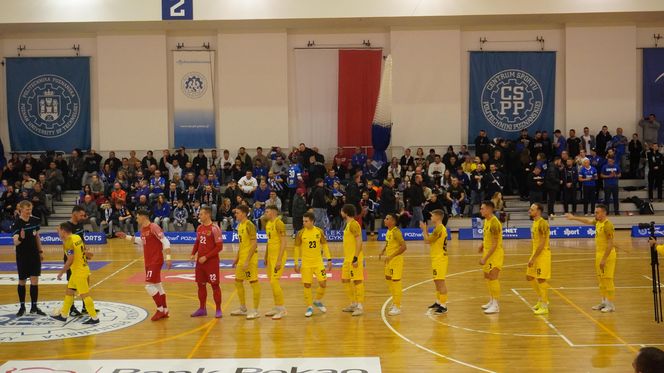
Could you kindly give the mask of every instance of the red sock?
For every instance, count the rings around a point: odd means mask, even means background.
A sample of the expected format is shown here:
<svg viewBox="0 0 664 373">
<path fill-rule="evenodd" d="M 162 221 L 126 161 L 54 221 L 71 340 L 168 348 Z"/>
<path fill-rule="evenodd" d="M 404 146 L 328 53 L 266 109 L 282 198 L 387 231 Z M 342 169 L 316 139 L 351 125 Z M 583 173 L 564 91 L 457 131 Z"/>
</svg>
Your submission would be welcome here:
<svg viewBox="0 0 664 373">
<path fill-rule="evenodd" d="M 221 306 L 222 298 L 221 290 L 219 284 L 215 284 L 217 285 L 212 285 L 214 301 L 215 301 L 216 309 L 217 311 L 221 310 Z"/>
<path fill-rule="evenodd" d="M 205 309 L 206 307 L 207 292 L 206 285 L 205 283 L 198 283 L 198 291 L 199 305 L 200 309 Z"/>
<path fill-rule="evenodd" d="M 157 294 L 153 295 L 152 297 L 157 307 L 162 307 L 161 296 L 158 292 Z"/>
<path fill-rule="evenodd" d="M 167 308 L 166 295 L 165 293 L 161 293 L 158 295 L 160 295 L 162 307 Z"/>
</svg>

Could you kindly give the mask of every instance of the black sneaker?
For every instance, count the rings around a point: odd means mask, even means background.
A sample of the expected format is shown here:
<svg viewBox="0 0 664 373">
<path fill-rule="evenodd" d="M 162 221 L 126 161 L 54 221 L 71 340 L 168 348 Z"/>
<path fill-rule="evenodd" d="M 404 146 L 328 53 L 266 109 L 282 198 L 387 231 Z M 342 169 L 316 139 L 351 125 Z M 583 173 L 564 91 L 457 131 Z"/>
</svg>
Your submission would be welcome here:
<svg viewBox="0 0 664 373">
<path fill-rule="evenodd" d="M 35 306 L 36 307 L 32 307 L 30 311 L 30 314 L 35 314 L 41 316 L 46 316 L 46 315 L 39 307 Z"/>
<path fill-rule="evenodd" d="M 66 322 L 67 320 L 68 319 L 64 317 L 59 314 L 57 315 L 51 315 L 50 317 L 54 319 L 62 322 Z"/>
<path fill-rule="evenodd" d="M 434 312 L 437 315 L 441 315 L 447 313 L 448 310 L 447 307 L 446 307 L 439 305 Z"/>
<path fill-rule="evenodd" d="M 427 308 L 430 309 L 435 309 L 439 307 L 439 304 L 437 303 L 435 303 L 431 305 Z"/>
<path fill-rule="evenodd" d="M 88 325 L 95 325 L 100 323 L 100 320 L 98 319 L 93 319 L 91 318 L 81 324 Z"/>
<path fill-rule="evenodd" d="M 20 317 L 24 316 L 26 312 L 26 308 L 24 307 L 20 307 L 16 315 L 16 317 Z"/>
<path fill-rule="evenodd" d="M 82 313 L 74 306 L 73 305 L 70 309 L 69 315 L 72 317 L 78 317 L 82 315 Z"/>
<path fill-rule="evenodd" d="M 84 307 L 83 309 L 82 307 L 81 314 L 86 315 L 88 315 L 88 312 L 86 308 Z M 97 309 L 94 310 L 98 313 L 100 311 Z"/>
</svg>

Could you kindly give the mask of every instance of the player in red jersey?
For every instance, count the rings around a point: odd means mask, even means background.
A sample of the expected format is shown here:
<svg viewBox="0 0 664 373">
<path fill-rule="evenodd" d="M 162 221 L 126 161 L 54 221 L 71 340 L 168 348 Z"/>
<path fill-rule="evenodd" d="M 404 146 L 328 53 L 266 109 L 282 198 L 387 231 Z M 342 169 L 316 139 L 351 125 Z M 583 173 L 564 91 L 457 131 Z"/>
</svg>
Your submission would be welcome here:
<svg viewBox="0 0 664 373">
<path fill-rule="evenodd" d="M 222 314 L 221 303 L 222 297 L 219 283 L 220 279 L 220 261 L 219 254 L 222 249 L 222 234 L 220 228 L 212 222 L 212 208 L 205 206 L 200 209 L 199 218 L 201 223 L 198 227 L 196 233 L 196 239 L 192 251 L 191 260 L 196 262 L 195 279 L 198 285 L 199 309 L 194 312 L 190 317 L 196 317 L 207 316 L 206 304 L 207 296 L 207 291 L 206 284 L 210 283 L 213 291 L 213 295 L 216 307 L 215 318 L 221 318 Z"/>
<path fill-rule="evenodd" d="M 167 306 L 165 291 L 161 283 L 161 270 L 164 263 L 164 251 L 167 270 L 172 266 L 170 251 L 170 243 L 159 226 L 150 222 L 149 211 L 141 209 L 137 210 L 137 221 L 141 235 L 140 237 L 127 235 L 123 232 L 117 232 L 117 237 L 129 240 L 143 248 L 144 256 L 146 279 L 146 289 L 148 293 L 153 299 L 158 309 L 151 320 L 154 321 L 169 317 L 169 312 Z"/>
</svg>

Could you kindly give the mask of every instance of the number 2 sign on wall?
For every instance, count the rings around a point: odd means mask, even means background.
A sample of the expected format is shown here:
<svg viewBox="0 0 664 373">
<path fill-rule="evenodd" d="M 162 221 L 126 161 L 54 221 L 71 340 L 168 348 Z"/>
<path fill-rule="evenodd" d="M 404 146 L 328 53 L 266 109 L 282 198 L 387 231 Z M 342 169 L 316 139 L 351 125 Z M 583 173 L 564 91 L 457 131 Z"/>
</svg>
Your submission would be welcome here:
<svg viewBox="0 0 664 373">
<path fill-rule="evenodd" d="M 193 0 L 162 0 L 162 20 L 193 20 Z"/>
</svg>

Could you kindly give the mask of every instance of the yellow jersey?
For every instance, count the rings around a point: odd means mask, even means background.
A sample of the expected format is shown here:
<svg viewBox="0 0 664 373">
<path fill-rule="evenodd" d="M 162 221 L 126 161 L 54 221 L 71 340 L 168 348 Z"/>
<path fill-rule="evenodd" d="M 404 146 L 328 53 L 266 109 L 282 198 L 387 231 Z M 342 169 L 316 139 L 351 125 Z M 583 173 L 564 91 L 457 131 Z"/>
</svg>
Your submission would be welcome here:
<svg viewBox="0 0 664 373">
<path fill-rule="evenodd" d="M 256 241 L 257 238 L 256 233 L 256 226 L 248 219 L 243 222 L 239 224 L 237 228 L 238 232 L 239 244 L 239 259 L 242 263 L 250 256 L 252 248 L 251 240 Z M 257 255 L 253 255 L 252 262 L 258 260 Z M 254 253 L 256 253 L 256 249 L 254 249 Z"/>
<path fill-rule="evenodd" d="M 295 240 L 295 252 L 294 257 L 296 266 L 301 256 L 302 260 L 302 267 L 317 267 L 323 264 L 322 260 L 324 255 L 326 259 L 331 259 L 329 248 L 323 231 L 319 227 L 314 227 L 309 229 L 305 228 L 301 229 L 298 233 Z"/>
<path fill-rule="evenodd" d="M 386 255 L 391 256 L 397 253 L 401 247 L 401 246 L 405 244 L 402 233 L 396 226 L 386 232 Z"/>
<path fill-rule="evenodd" d="M 595 235 L 596 249 L 596 255 L 603 255 L 607 247 L 609 239 L 613 240 L 614 236 L 614 226 L 607 218 L 602 222 L 595 220 L 596 237 Z M 612 246 L 611 251 L 615 250 Z"/>
<path fill-rule="evenodd" d="M 282 242 L 285 238 L 286 230 L 285 225 L 281 219 L 282 218 L 277 217 L 274 221 L 267 221 L 266 225 L 267 243 L 267 249 L 268 257 L 271 262 L 275 262 L 278 258 L 281 247 Z"/>
<path fill-rule="evenodd" d="M 343 236 L 343 243 L 344 261 L 351 262 L 355 255 L 357 243 L 357 238 L 362 236 L 361 228 L 358 222 L 354 219 L 345 225 Z M 358 257 L 358 261 L 362 261 L 363 256 L 363 252 L 361 250 Z"/>
<path fill-rule="evenodd" d="M 490 250 L 493 245 L 497 243 L 496 251 L 503 251 L 502 242 L 502 226 L 500 222 L 495 215 L 492 215 L 491 218 L 485 219 L 483 227 L 483 251 L 485 254 Z"/>
<path fill-rule="evenodd" d="M 537 250 L 544 240 L 544 251 L 550 250 L 549 240 L 550 236 L 550 232 L 549 225 L 547 220 L 540 217 L 534 221 L 531 229 L 532 247 L 532 253 L 533 255 Z"/>
<path fill-rule="evenodd" d="M 432 261 L 438 261 L 443 260 L 447 258 L 447 231 L 446 227 L 442 223 L 434 228 L 433 232 L 428 236 L 428 242 L 430 245 L 430 253 Z"/>
<path fill-rule="evenodd" d="M 81 237 L 75 234 L 71 234 L 64 242 L 64 251 L 66 255 L 72 255 L 74 259 L 72 264 L 70 268 L 73 274 L 78 275 L 89 275 L 90 273 L 85 252 L 85 245 Z"/>
</svg>

